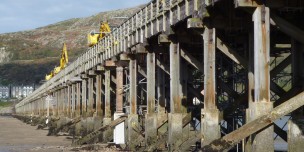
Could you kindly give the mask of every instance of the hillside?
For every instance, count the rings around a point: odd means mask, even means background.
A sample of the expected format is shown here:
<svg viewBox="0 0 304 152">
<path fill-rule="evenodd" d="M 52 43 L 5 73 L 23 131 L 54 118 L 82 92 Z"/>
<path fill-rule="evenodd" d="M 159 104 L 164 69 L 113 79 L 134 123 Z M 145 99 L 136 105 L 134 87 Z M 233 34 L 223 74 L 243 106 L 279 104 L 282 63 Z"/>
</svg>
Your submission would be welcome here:
<svg viewBox="0 0 304 152">
<path fill-rule="evenodd" d="M 16 85 L 37 83 L 44 78 L 45 74 L 52 70 L 55 65 L 59 64 L 60 51 L 63 43 L 66 42 L 68 49 L 69 56 L 71 61 L 86 50 L 87 34 L 88 33 L 93 30 L 98 31 L 100 20 L 107 20 L 112 28 L 121 24 L 125 19 L 114 17 L 129 17 L 144 6 L 137 6 L 137 7 L 99 13 L 89 17 L 83 18 L 75 18 L 67 20 L 43 27 L 32 30 L 5 34 L 0 34 L 0 85 L 14 84 Z"/>
</svg>

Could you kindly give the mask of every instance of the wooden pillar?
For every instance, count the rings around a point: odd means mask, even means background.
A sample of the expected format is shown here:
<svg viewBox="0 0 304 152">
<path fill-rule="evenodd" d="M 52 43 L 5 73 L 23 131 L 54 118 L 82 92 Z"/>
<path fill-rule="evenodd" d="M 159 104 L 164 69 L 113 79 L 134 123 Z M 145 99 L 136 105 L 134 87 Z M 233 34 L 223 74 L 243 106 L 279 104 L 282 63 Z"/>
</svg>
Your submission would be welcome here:
<svg viewBox="0 0 304 152">
<path fill-rule="evenodd" d="M 71 96 L 72 94 L 71 101 L 71 111 L 70 115 L 71 113 L 70 117 L 73 118 L 75 117 L 75 113 L 76 107 L 75 109 L 76 101 L 76 83 L 73 83 L 71 86 Z"/>
<path fill-rule="evenodd" d="M 111 71 L 108 69 L 106 69 L 105 72 L 105 102 L 104 117 L 107 118 L 111 118 L 112 115 L 111 112 L 112 114 L 111 109 L 111 85 L 110 87 L 111 81 Z"/>
<path fill-rule="evenodd" d="M 132 58 L 129 63 L 129 67 L 130 85 L 130 93 L 129 97 L 130 105 L 130 113 L 128 117 L 128 145 L 129 145 L 131 150 L 134 150 L 135 147 L 134 147 L 136 143 L 133 142 L 138 138 L 139 133 L 138 135 L 137 131 L 139 126 L 138 120 L 137 109 L 137 62 L 135 58 Z"/>
<path fill-rule="evenodd" d="M 172 150 L 177 148 L 178 144 L 174 144 L 178 141 L 183 138 L 182 129 L 183 129 L 182 122 L 183 117 L 182 110 L 182 104 L 180 90 L 181 85 L 180 68 L 180 44 L 176 42 L 174 38 L 172 38 L 172 40 L 170 44 L 170 74 L 170 112 L 168 115 L 168 136 L 169 150 Z"/>
<path fill-rule="evenodd" d="M 67 88 L 67 111 L 66 115 L 68 118 L 71 114 L 71 106 L 72 108 L 71 101 L 71 94 L 72 86 L 70 83 Z"/>
<path fill-rule="evenodd" d="M 82 83 L 78 82 L 76 84 L 76 115 L 77 117 L 80 116 L 81 112 L 81 108 L 80 105 L 81 107 L 80 101 L 81 103 L 81 98 L 80 100 L 81 96 L 81 84 Z"/>
<path fill-rule="evenodd" d="M 57 90 L 55 93 L 56 107 L 56 116 L 59 116 L 60 112 L 60 105 L 59 107 L 60 99 L 60 90 Z"/>
<path fill-rule="evenodd" d="M 65 96 L 65 91 L 66 87 L 65 87 L 61 89 L 61 98 L 62 112 L 62 116 L 66 115 L 65 114 L 66 108 L 65 101 L 66 103 Z"/>
<path fill-rule="evenodd" d="M 118 66 L 116 68 L 116 113 L 123 113 L 123 68 L 122 66 L 118 64 Z"/>
<path fill-rule="evenodd" d="M 66 103 L 65 96 L 65 88 L 64 86 L 61 90 L 61 94 L 60 92 L 61 96 L 60 94 L 61 102 L 60 101 L 61 108 L 61 115 L 63 116 L 65 112 L 65 101 Z"/>
<path fill-rule="evenodd" d="M 101 95 L 102 89 L 102 80 L 103 78 L 101 73 L 98 73 L 96 77 L 96 102 L 95 100 L 96 106 L 96 115 L 100 117 L 102 117 L 103 113 L 102 104 L 103 106 L 102 93 Z"/>
<path fill-rule="evenodd" d="M 302 107 L 291 113 L 292 119 L 288 121 L 288 151 L 293 152 L 299 152 L 303 151 L 304 147 L 304 134 L 303 136 L 304 130 L 304 123 L 303 125 L 304 119 L 304 112 L 303 107 Z M 296 87 L 299 88 L 304 89 L 304 68 L 303 70 L 304 64 L 304 45 L 300 43 L 295 40 L 292 40 L 292 69 L 293 79 L 292 84 L 294 89 Z"/>
<path fill-rule="evenodd" d="M 213 29 L 205 28 L 205 30 L 203 34 L 204 44 L 204 107 L 201 112 L 201 128 L 202 134 L 204 137 L 202 141 L 203 146 L 207 145 L 212 141 L 221 137 L 219 124 L 220 122 L 220 113 L 217 107 L 216 102 L 217 104 L 216 97 L 216 66 L 215 61 L 216 49 L 215 44 L 216 46 L 216 31 L 213 27 Z"/>
<path fill-rule="evenodd" d="M 147 55 L 147 110 L 145 122 L 145 135 L 146 143 L 151 143 L 157 139 L 157 116 L 155 112 L 155 68 L 156 64 L 155 59 L 155 53 L 153 52 L 148 52 Z"/>
<path fill-rule="evenodd" d="M 270 40 L 269 35 L 270 37 L 269 24 L 270 20 L 269 15 L 269 8 L 261 6 L 256 8 L 253 14 L 254 30 L 254 90 L 253 103 L 249 105 L 249 112 L 248 118 L 252 121 L 260 116 L 265 114 L 273 109 L 273 104 L 270 100 L 270 72 L 269 68 L 270 56 Z M 252 136 L 252 142 L 251 151 L 256 152 L 265 152 L 274 151 L 273 131 L 273 126 L 271 126 L 266 129 Z"/>
<path fill-rule="evenodd" d="M 41 103 L 38 99 L 37 102 L 38 106 L 37 104 L 38 107 L 38 116 L 41 116 Z"/>
<path fill-rule="evenodd" d="M 103 124 L 104 126 L 110 123 L 111 123 L 112 114 L 111 109 L 111 85 L 110 87 L 111 81 L 111 73 L 110 69 L 106 68 L 105 69 L 105 91 L 104 89 L 105 93 L 104 109 L 104 113 Z M 103 142 L 108 142 L 112 140 L 113 136 L 113 132 L 110 128 L 103 133 Z"/>
<path fill-rule="evenodd" d="M 95 75 L 90 75 L 88 79 L 88 100 L 87 107 L 88 105 L 87 110 L 87 115 L 88 117 L 92 117 L 94 112 L 94 107 L 93 109 L 94 101 L 94 80 L 93 76 Z"/>
<path fill-rule="evenodd" d="M 64 100 L 65 104 L 65 111 L 64 116 L 68 116 L 70 111 L 69 108 L 70 110 L 70 98 L 71 100 L 70 87 L 71 89 L 70 85 L 67 85 L 66 89 L 65 87 L 65 93 L 64 91 L 65 97 L 65 102 Z"/>
<path fill-rule="evenodd" d="M 84 73 L 82 76 L 82 101 L 81 99 L 82 105 L 82 111 L 81 113 L 82 117 L 86 117 L 87 115 L 86 116 L 87 110 L 87 77 Z"/>
<path fill-rule="evenodd" d="M 116 71 L 116 110 L 114 114 L 114 119 L 116 119 L 120 118 L 120 116 L 124 114 L 123 111 L 123 74 L 124 74 L 123 70 L 123 66 L 118 62 L 117 64 Z M 124 122 L 116 126 L 115 125 L 114 134 L 114 139 L 113 141 L 117 144 L 125 144 L 125 132 Z"/>
</svg>

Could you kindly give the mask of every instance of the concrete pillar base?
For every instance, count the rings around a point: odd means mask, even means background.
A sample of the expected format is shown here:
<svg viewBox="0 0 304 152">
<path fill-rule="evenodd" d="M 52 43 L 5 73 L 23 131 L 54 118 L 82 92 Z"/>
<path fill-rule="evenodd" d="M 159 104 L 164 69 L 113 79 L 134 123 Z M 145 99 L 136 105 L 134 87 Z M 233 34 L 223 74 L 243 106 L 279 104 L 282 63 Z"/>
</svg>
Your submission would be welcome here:
<svg viewBox="0 0 304 152">
<path fill-rule="evenodd" d="M 94 131 L 95 131 L 102 127 L 102 119 L 99 117 L 95 117 L 93 118 L 94 120 Z M 96 142 L 102 141 L 102 136 L 99 136 L 99 137 L 95 139 L 95 143 Z"/>
<path fill-rule="evenodd" d="M 116 144 L 125 144 L 125 126 L 124 122 L 122 123 L 121 123 L 114 128 L 114 133 L 113 137 L 115 145 Z M 123 115 L 125 114 L 123 113 L 114 113 L 114 120 L 119 118 Z"/>
<path fill-rule="evenodd" d="M 157 121 L 157 125 L 160 126 L 157 131 L 158 131 L 157 134 L 160 135 L 164 134 L 167 130 L 168 126 L 168 120 L 167 122 L 168 118 L 168 114 L 166 113 L 158 113 L 157 116 L 158 117 Z"/>
<path fill-rule="evenodd" d="M 103 143 L 106 143 L 111 141 L 112 139 L 113 141 L 113 129 L 109 129 L 105 131 L 102 133 L 102 139 Z M 103 118 L 103 126 L 110 124 L 112 120 L 110 119 L 112 118 Z"/>
<path fill-rule="evenodd" d="M 202 140 L 202 146 L 204 146 L 210 144 L 212 141 L 221 137 L 220 128 L 220 124 L 219 126 L 220 120 L 220 111 L 217 109 L 202 109 L 201 114 L 201 128 L 202 134 L 204 138 Z"/>
<path fill-rule="evenodd" d="M 138 144 L 137 141 L 138 137 L 140 136 L 139 131 L 140 130 L 138 120 L 138 115 L 136 114 L 130 114 L 128 117 L 128 127 L 127 138 L 128 136 L 127 142 L 130 149 L 131 150 L 135 150 L 135 146 Z"/>
<path fill-rule="evenodd" d="M 157 115 L 153 113 L 154 114 L 146 114 L 145 117 L 145 136 L 146 144 L 149 145 L 155 141 L 156 139 L 157 141 Z"/>
<path fill-rule="evenodd" d="M 304 148 L 304 119 L 300 120 L 289 120 L 288 123 L 288 151 L 293 152 L 302 152 Z"/>
<path fill-rule="evenodd" d="M 183 138 L 183 134 L 182 130 L 183 130 L 182 122 L 183 118 L 183 114 L 181 113 L 169 113 L 168 116 L 168 136 L 169 150 L 177 149 L 179 145 L 178 143 L 181 142 L 182 138 Z"/>
<path fill-rule="evenodd" d="M 273 133 L 274 131 L 273 126 L 271 126 L 258 133 L 251 136 L 252 144 L 251 142 L 251 147 L 246 147 L 248 151 L 259 152 L 265 152 L 274 151 L 274 146 Z M 260 116 L 266 114 L 273 109 L 273 103 L 271 102 L 254 102 L 250 104 L 249 108 L 250 108 L 247 113 L 248 115 L 247 119 L 250 121 L 252 121 L 259 117 Z"/>
</svg>

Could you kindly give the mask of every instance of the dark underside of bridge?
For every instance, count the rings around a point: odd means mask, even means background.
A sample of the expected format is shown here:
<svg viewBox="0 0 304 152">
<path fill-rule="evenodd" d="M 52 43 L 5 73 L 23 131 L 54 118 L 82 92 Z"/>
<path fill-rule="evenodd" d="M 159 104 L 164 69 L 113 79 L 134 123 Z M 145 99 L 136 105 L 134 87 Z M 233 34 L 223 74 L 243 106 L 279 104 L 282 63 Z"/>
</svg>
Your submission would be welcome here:
<svg viewBox="0 0 304 152">
<path fill-rule="evenodd" d="M 159 150 L 174 151 L 245 151 L 266 152 L 278 150 L 275 143 L 279 139 L 287 143 L 285 150 L 296 152 L 304 151 L 304 117 L 303 113 L 304 97 L 304 28 L 304 1 L 300 0 L 154 0 L 106 37 L 73 62 L 69 66 L 16 106 L 16 117 L 40 126 L 49 128 L 51 136 L 61 131 L 67 131 L 79 139 L 72 144 L 79 145 L 99 142 L 104 143 L 112 141 L 117 144 L 125 144 L 127 150 L 138 151 L 155 151 Z M 273 123 L 282 117 L 290 119 L 279 123 Z M 49 120 L 48 125 L 44 124 L 46 116 Z"/>
</svg>

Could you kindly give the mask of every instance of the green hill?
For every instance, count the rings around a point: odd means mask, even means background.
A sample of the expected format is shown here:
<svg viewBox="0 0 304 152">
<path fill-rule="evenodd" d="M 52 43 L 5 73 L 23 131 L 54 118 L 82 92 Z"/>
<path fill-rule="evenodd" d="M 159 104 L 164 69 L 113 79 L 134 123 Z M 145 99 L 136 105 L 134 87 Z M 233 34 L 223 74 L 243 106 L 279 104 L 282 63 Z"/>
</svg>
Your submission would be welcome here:
<svg viewBox="0 0 304 152">
<path fill-rule="evenodd" d="M 125 20 L 122 18 L 114 18 L 117 17 L 130 17 L 144 6 L 138 6 L 133 8 L 123 9 L 113 11 L 103 12 L 84 18 L 76 18 L 67 20 L 43 27 L 32 30 L 5 34 L 0 34 L 0 85 L 12 84 L 19 85 L 23 84 L 24 85 L 37 83 L 44 78 L 45 74 L 49 73 L 55 66 L 59 64 L 59 61 L 62 45 L 65 42 L 68 48 L 68 53 L 71 61 L 81 54 L 88 48 L 86 44 L 87 40 L 87 33 L 93 30 L 98 31 L 99 27 L 99 22 L 102 20 L 107 20 L 112 28 L 119 25 Z"/>
</svg>

